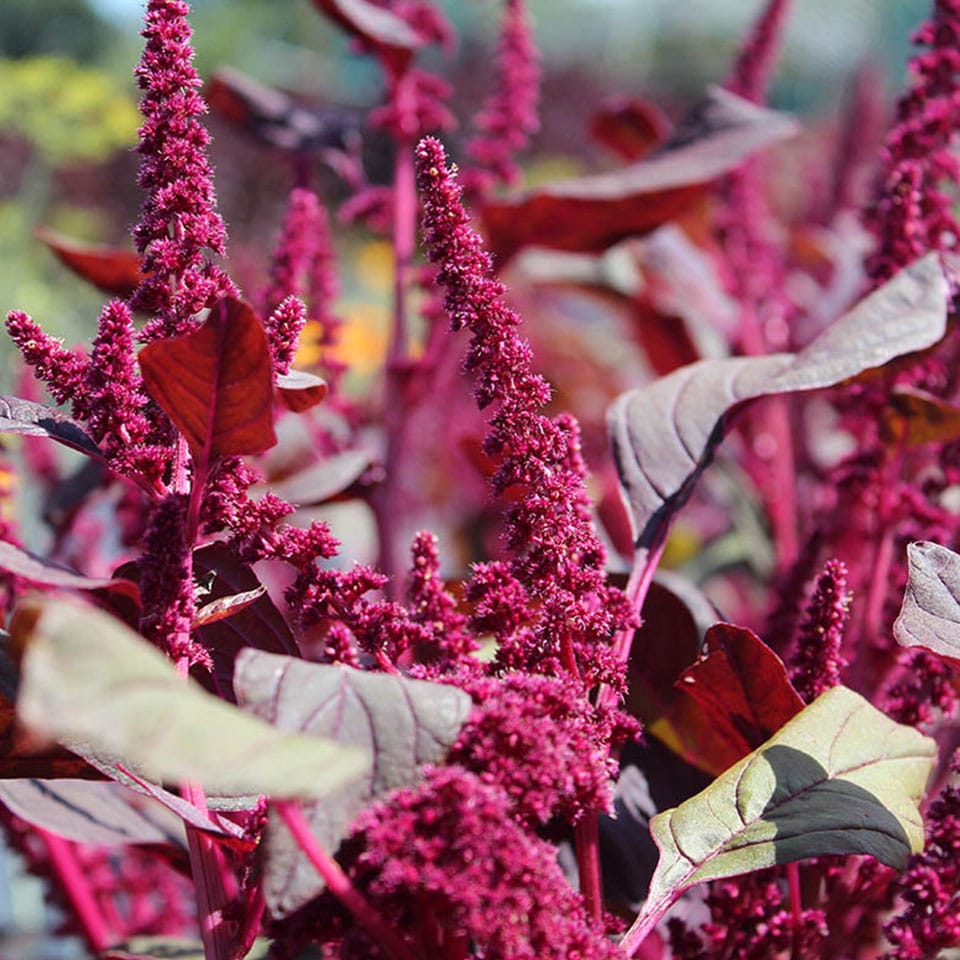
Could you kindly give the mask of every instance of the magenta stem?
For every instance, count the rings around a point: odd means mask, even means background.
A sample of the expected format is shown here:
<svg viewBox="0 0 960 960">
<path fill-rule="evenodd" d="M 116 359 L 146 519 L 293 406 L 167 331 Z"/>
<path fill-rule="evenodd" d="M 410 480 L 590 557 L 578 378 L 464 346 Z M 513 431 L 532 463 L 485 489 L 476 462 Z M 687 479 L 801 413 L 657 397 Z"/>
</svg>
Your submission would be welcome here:
<svg viewBox="0 0 960 960">
<path fill-rule="evenodd" d="M 603 906 L 602 881 L 599 851 L 599 812 L 590 809 L 574 827 L 574 841 L 579 874 L 579 885 L 588 915 L 595 921 L 602 920 Z"/>
<path fill-rule="evenodd" d="M 361 926 L 385 948 L 391 960 L 416 960 L 416 956 L 409 946 L 360 893 L 333 858 L 322 848 L 314 836 L 298 804 L 292 801 L 274 801 L 274 807 L 300 847 L 334 896 L 350 911 Z"/>
<path fill-rule="evenodd" d="M 787 864 L 786 871 L 788 883 L 791 918 L 793 930 L 791 953 L 791 960 L 800 960 L 801 953 L 802 913 L 802 902 L 799 863 L 795 861 Z"/>
<path fill-rule="evenodd" d="M 627 958 L 632 958 L 648 935 L 653 931 L 657 924 L 677 899 L 678 894 L 670 894 L 652 902 L 648 899 L 631 926 L 620 940 L 619 947 Z"/>
<path fill-rule="evenodd" d="M 61 888 L 67 897 L 81 926 L 84 938 L 94 953 L 99 954 L 107 949 L 116 938 L 105 922 L 102 912 L 68 841 L 38 827 L 37 832 L 43 840 L 50 862 L 60 881 Z"/>
</svg>

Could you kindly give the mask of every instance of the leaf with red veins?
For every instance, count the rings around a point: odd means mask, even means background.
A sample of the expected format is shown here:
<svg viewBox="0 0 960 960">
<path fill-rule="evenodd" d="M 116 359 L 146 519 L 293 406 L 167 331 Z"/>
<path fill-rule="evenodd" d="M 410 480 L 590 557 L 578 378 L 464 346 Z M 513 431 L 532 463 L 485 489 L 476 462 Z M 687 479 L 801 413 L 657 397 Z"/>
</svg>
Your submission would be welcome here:
<svg viewBox="0 0 960 960">
<path fill-rule="evenodd" d="M 199 471 L 225 456 L 260 453 L 277 443 L 272 420 L 273 381 L 272 361 L 267 339 L 259 319 L 250 305 L 232 297 L 226 297 L 214 304 L 206 321 L 201 327 L 183 336 L 149 343 L 138 356 L 146 389 L 168 415 L 187 441 Z"/>
</svg>

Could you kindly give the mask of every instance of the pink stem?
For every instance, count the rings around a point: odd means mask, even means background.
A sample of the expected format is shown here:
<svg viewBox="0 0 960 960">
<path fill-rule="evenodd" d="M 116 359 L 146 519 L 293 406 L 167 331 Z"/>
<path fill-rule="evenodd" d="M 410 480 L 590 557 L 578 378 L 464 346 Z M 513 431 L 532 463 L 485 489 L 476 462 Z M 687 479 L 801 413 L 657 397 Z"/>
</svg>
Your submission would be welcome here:
<svg viewBox="0 0 960 960">
<path fill-rule="evenodd" d="M 62 889 L 66 895 L 82 928 L 84 937 L 93 952 L 98 954 L 107 949 L 117 937 L 108 927 L 98 904 L 68 841 L 38 827 L 37 832 L 43 840 L 51 864 L 58 875 Z"/>
<path fill-rule="evenodd" d="M 602 882 L 599 852 L 599 812 L 590 809 L 574 827 L 574 837 L 579 876 L 580 891 L 584 898 L 587 913 L 593 919 L 598 921 L 602 918 L 603 908 Z"/>
<path fill-rule="evenodd" d="M 391 927 L 354 886 L 335 860 L 322 848 L 313 835 L 300 807 L 293 801 L 274 801 L 274 806 L 302 850 L 334 896 L 350 911 L 361 926 L 380 942 L 392 960 L 416 960 L 416 956 L 395 929 Z"/>
<path fill-rule="evenodd" d="M 802 911 L 802 905 L 799 863 L 795 861 L 788 864 L 786 868 L 788 883 L 791 916 L 793 931 L 791 953 L 792 960 L 799 960 L 801 953 Z"/>
</svg>

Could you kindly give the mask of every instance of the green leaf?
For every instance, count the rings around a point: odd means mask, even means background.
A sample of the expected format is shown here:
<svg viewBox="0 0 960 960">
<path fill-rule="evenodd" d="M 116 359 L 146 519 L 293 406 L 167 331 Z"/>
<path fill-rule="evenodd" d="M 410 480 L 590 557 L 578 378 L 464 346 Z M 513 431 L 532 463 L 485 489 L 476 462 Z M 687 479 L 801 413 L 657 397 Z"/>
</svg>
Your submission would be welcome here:
<svg viewBox="0 0 960 960">
<path fill-rule="evenodd" d="M 913 728 L 895 723 L 855 692 L 839 686 L 829 690 L 793 718 L 763 745 L 726 771 L 701 793 L 653 818 L 650 828 L 661 854 L 643 910 L 624 939 L 628 956 L 670 904 L 685 890 L 696 883 L 743 874 L 771 866 L 827 854 L 869 854 L 893 868 L 902 869 L 909 855 L 923 849 L 923 824 L 918 806 L 935 758 L 935 742 Z"/>
<path fill-rule="evenodd" d="M 261 793 L 284 799 L 320 799 L 369 770 L 370 758 L 366 751 L 318 737 L 286 733 L 206 693 L 195 682 L 181 678 L 168 659 L 120 621 L 73 599 L 58 598 L 32 598 L 19 605 L 11 633 L 25 647 L 17 706 L 18 720 L 36 737 L 60 742 L 77 752 L 111 759 L 135 773 L 158 781 L 198 783 L 209 793 L 231 796 Z"/>
</svg>

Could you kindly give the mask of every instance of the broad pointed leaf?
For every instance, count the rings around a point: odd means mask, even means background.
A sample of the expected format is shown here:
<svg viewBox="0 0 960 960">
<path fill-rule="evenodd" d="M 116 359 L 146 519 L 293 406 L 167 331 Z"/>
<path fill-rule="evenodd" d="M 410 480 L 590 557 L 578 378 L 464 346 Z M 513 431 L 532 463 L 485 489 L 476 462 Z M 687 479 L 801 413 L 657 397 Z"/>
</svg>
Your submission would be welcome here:
<svg viewBox="0 0 960 960">
<path fill-rule="evenodd" d="M 909 855 L 923 849 L 923 823 L 918 807 L 936 755 L 935 742 L 913 728 L 895 723 L 857 694 L 844 687 L 832 688 L 803 710 L 766 743 L 724 773 L 701 793 L 652 819 L 651 829 L 661 854 L 643 910 L 624 940 L 628 956 L 644 934 L 682 892 L 696 883 L 743 874 L 771 866 L 828 854 L 869 854 L 891 867 L 903 869 Z"/>
<path fill-rule="evenodd" d="M 163 935 L 136 936 L 135 938 L 110 948 L 101 955 L 101 960 L 205 960 L 206 955 L 202 941 Z M 271 943 L 267 938 L 258 938 L 241 960 L 267 960 Z"/>
<path fill-rule="evenodd" d="M 661 541 L 676 511 L 685 503 L 726 431 L 726 413 L 742 402 L 768 395 L 795 392 L 831 386 L 901 355 L 929 347 L 943 336 L 949 292 L 936 254 L 931 254 L 904 270 L 842 317 L 799 353 L 704 360 L 681 369 L 646 386 L 621 394 L 612 406 L 607 419 L 614 452 L 638 547 L 650 547 Z"/>
<path fill-rule="evenodd" d="M 455 740 L 473 705 L 469 695 L 452 686 L 326 665 L 245 650 L 239 658 L 234 684 L 240 703 L 265 720 L 287 730 L 294 730 L 361 747 L 373 755 L 373 763 L 363 779 L 354 782 L 305 810 L 313 832 L 326 850 L 335 851 L 358 813 L 373 800 L 388 791 L 413 784 L 419 779 L 421 765 L 440 761 Z M 265 847 L 264 894 L 273 916 L 285 916 L 322 892 L 324 885 L 280 820 L 272 813 Z"/>
<path fill-rule="evenodd" d="M 908 578 L 901 609 L 893 628 L 894 638 L 903 646 L 923 649 L 960 667 L 960 555 L 940 545 L 925 540 L 908 544 Z"/>
<path fill-rule="evenodd" d="M 23 435 L 47 437 L 89 456 L 102 458 L 102 454 L 94 441 L 87 433 L 83 425 L 60 411 L 43 404 L 11 396 L 0 396 L 0 433 L 10 433 Z"/>
<path fill-rule="evenodd" d="M 370 769 L 365 751 L 320 738 L 284 733 L 204 692 L 194 681 L 185 681 L 159 651 L 118 621 L 89 606 L 63 598 L 35 599 L 24 601 L 16 612 L 11 635 L 24 647 L 17 711 L 19 721 L 34 737 L 58 741 L 80 753 L 86 748 L 102 756 L 112 756 L 126 768 L 156 781 L 199 783 L 210 794 L 237 795 L 264 794 L 293 799 L 319 798 L 328 795 Z"/>
<path fill-rule="evenodd" d="M 144 279 L 140 267 L 140 257 L 130 249 L 80 243 L 46 228 L 40 227 L 34 231 L 36 236 L 54 253 L 61 262 L 79 276 L 103 292 L 124 299 L 128 299 Z"/>
<path fill-rule="evenodd" d="M 185 846 L 182 820 L 154 800 L 136 793 L 117 783 L 67 779 L 55 780 L 28 779 L 0 781 L 0 802 L 24 821 L 76 842 L 101 845 L 146 844 L 166 843 Z"/>
<path fill-rule="evenodd" d="M 679 216 L 705 195 L 707 184 L 739 165 L 749 154 L 798 132 L 793 118 L 758 106 L 719 88 L 711 88 L 706 99 L 658 151 L 636 163 L 616 171 L 560 182 L 483 206 L 483 219 L 491 250 L 503 261 L 528 244 L 576 252 L 602 251 L 626 237 L 644 234 Z"/>
<path fill-rule="evenodd" d="M 152 342 L 140 351 L 139 360 L 144 381 L 149 393 L 162 407 L 186 439 L 197 464 L 209 465 L 221 457 L 262 452 L 277 443 L 272 422 L 273 374 L 271 357 L 266 336 L 255 311 L 247 304 L 230 296 L 217 302 L 201 328 L 180 337 Z"/>
</svg>

